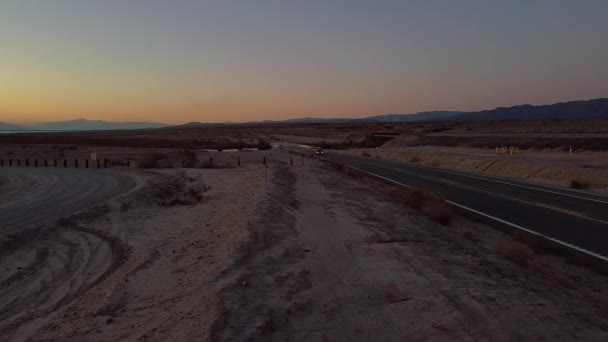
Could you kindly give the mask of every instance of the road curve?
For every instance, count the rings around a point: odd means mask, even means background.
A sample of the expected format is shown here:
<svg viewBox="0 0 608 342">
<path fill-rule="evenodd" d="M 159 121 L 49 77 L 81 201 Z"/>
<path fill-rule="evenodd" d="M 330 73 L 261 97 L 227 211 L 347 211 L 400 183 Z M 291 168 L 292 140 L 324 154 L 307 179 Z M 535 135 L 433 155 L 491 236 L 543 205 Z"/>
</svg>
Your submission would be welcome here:
<svg viewBox="0 0 608 342">
<path fill-rule="evenodd" d="M 444 195 L 447 200 L 462 209 L 515 228 L 525 230 L 545 237 L 553 241 L 608 262 L 608 198 L 569 190 L 529 184 L 496 177 L 424 167 L 407 163 L 355 156 L 333 152 L 325 155 L 325 159 L 337 162 L 383 178 L 391 182 L 414 187 L 427 187 Z"/>
<path fill-rule="evenodd" d="M 26 226 L 43 223 L 53 219 L 62 217 L 103 202 L 128 191 L 135 186 L 135 181 L 128 175 L 109 171 L 91 170 L 35 168 L 1 168 L 0 173 L 0 234 L 5 234 Z"/>
</svg>

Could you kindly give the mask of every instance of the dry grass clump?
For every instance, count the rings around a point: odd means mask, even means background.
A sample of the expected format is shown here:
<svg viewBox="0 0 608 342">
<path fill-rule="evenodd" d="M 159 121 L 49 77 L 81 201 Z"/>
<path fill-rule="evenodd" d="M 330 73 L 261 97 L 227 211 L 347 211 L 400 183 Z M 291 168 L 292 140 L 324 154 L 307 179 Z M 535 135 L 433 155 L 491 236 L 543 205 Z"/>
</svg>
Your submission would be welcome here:
<svg viewBox="0 0 608 342">
<path fill-rule="evenodd" d="M 193 177 L 189 176 L 183 171 L 179 171 L 174 175 L 167 175 L 159 180 L 155 181 L 149 181 L 149 185 L 152 190 L 152 196 L 158 206 L 163 206 L 188 205 L 198 203 L 202 201 L 204 197 L 204 193 L 212 189 L 202 179 L 200 175 Z"/>
<path fill-rule="evenodd" d="M 589 189 L 591 186 L 589 182 L 583 180 L 577 179 L 573 179 L 570 183 L 570 187 L 574 189 Z"/>
<path fill-rule="evenodd" d="M 413 163 L 417 163 L 421 161 L 421 158 L 418 156 L 414 156 L 410 158 L 409 162 Z"/>
<path fill-rule="evenodd" d="M 498 250 L 499 254 L 509 259 L 519 265 L 524 266 L 528 266 L 532 263 L 534 256 L 533 252 L 529 248 L 523 244 L 519 242 L 515 241 L 504 241 L 499 245 Z"/>
<path fill-rule="evenodd" d="M 428 189 L 402 190 L 396 190 L 391 193 L 391 196 L 398 201 L 420 212 L 431 219 L 437 222 L 445 225 L 449 225 L 454 215 L 452 207 L 443 199 L 439 196 Z"/>
<path fill-rule="evenodd" d="M 139 158 L 137 162 L 137 166 L 140 168 L 147 169 L 160 168 L 160 165 L 159 160 L 165 159 L 168 157 L 167 156 L 161 153 L 149 153 L 143 155 Z"/>
<path fill-rule="evenodd" d="M 371 154 L 367 152 L 362 152 L 362 156 L 367 157 L 371 157 Z"/>
</svg>

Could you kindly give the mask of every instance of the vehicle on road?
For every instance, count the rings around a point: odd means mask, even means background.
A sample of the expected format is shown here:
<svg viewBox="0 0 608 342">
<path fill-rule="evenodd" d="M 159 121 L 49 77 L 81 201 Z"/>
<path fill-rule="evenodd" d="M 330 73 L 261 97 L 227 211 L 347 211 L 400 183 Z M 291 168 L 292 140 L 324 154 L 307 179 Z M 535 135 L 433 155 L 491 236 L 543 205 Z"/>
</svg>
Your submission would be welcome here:
<svg viewBox="0 0 608 342">
<path fill-rule="evenodd" d="M 322 149 L 318 149 L 315 151 L 315 155 L 324 155 L 324 151 Z"/>
</svg>

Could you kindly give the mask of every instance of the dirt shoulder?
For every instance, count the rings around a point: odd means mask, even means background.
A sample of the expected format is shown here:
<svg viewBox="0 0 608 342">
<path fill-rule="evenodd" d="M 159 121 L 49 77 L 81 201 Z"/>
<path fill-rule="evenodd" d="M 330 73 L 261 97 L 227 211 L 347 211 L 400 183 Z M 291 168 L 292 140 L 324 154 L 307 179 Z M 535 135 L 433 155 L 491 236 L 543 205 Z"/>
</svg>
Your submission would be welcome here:
<svg viewBox="0 0 608 342">
<path fill-rule="evenodd" d="M 396 341 L 407 340 L 600 340 L 608 338 L 608 308 L 607 278 L 552 256 L 531 254 L 523 266 L 500 254 L 499 246 L 512 239 L 487 226 L 459 219 L 450 227 L 439 225 L 391 200 L 373 184 L 369 185 L 362 179 L 354 180 L 322 167 L 292 168 L 284 165 L 275 168 L 269 187 L 269 195 L 264 201 L 265 217 L 252 222 L 249 229 L 253 238 L 236 268 L 228 273 L 232 284 L 222 291 L 223 319 L 215 327 L 213 340 L 289 340 L 293 341 L 360 340 Z"/>
<path fill-rule="evenodd" d="M 590 191 L 608 194 L 608 152 L 576 152 L 571 155 L 567 151 L 557 150 L 522 150 L 516 155 L 497 155 L 494 150 L 485 149 L 431 146 L 410 147 L 348 150 L 344 153 L 415 163 L 426 166 L 498 176 L 516 179 L 522 181 L 560 187 L 569 188 L 571 181 L 575 180 L 587 185 Z"/>
</svg>

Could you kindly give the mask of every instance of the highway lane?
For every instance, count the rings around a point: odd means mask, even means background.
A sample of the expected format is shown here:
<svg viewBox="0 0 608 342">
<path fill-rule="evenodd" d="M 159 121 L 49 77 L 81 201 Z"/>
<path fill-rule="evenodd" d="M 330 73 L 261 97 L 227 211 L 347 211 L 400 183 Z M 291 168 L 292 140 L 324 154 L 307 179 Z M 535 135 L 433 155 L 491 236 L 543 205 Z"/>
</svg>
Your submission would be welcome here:
<svg viewBox="0 0 608 342">
<path fill-rule="evenodd" d="M 132 178 L 125 174 L 110 171 L 44 168 L 0 168 L 0 235 L 9 233 L 23 227 L 46 222 L 50 220 L 62 217 L 103 202 L 128 191 L 135 186 L 135 182 Z"/>
<path fill-rule="evenodd" d="M 531 231 L 555 241 L 608 261 L 608 198 L 599 196 L 543 186 L 533 185 L 500 178 L 424 167 L 406 163 L 347 155 L 330 151 L 323 157 L 382 177 L 391 181 L 414 187 L 425 187 L 442 194 L 450 202 L 462 208 L 515 228 Z"/>
</svg>

